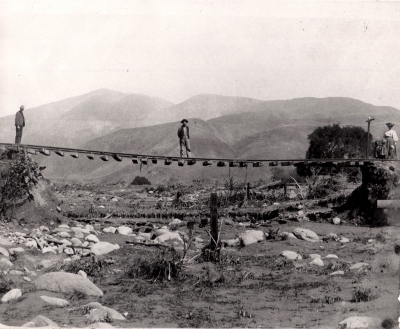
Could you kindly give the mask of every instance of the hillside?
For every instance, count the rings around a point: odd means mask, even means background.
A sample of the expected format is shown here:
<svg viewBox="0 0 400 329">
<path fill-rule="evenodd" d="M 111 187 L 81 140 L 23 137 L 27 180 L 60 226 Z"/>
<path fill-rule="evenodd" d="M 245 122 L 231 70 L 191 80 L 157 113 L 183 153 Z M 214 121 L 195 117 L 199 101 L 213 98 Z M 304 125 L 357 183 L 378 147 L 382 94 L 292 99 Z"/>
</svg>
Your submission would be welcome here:
<svg viewBox="0 0 400 329">
<path fill-rule="evenodd" d="M 376 117 L 371 126 L 371 131 L 374 136 L 381 136 L 385 129 L 385 122 L 400 122 L 400 113 L 396 108 L 374 106 L 357 100 L 345 98 L 328 98 L 322 99 L 306 98 L 283 101 L 259 102 L 248 102 L 254 111 L 225 115 L 205 121 L 188 117 L 190 122 L 193 156 L 204 157 L 218 157 L 252 159 L 286 159 L 304 158 L 308 145 L 307 136 L 318 126 L 336 123 L 343 125 L 359 125 L 366 129 L 366 119 L 370 116 Z M 146 166 L 141 170 L 127 159 L 120 163 L 111 160 L 105 163 L 100 160 L 89 161 L 85 157 L 75 160 L 71 158 L 60 159 L 54 156 L 45 160 L 47 167 L 46 175 L 54 179 L 91 180 L 105 182 L 128 181 L 138 175 L 145 175 L 155 182 L 165 182 L 171 180 L 189 181 L 199 179 L 218 179 L 228 176 L 229 168 L 203 167 L 199 163 L 194 166 L 179 167 L 174 162 L 170 167 L 161 164 Z M 179 156 L 179 148 L 176 133 L 180 123 L 169 123 L 154 126 L 130 129 L 123 129 L 92 140 L 82 145 L 83 148 L 116 152 Z M 248 168 L 247 174 L 249 181 L 269 177 L 269 167 L 263 168 Z M 245 170 L 235 168 L 230 171 L 243 178 L 247 175 Z"/>
</svg>

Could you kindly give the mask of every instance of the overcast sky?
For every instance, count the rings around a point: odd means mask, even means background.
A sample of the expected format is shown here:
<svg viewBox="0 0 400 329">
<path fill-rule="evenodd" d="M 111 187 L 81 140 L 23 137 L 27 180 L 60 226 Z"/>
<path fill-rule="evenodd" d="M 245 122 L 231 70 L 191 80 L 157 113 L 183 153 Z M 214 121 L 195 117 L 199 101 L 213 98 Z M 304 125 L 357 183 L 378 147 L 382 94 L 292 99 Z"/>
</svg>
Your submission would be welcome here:
<svg viewBox="0 0 400 329">
<path fill-rule="evenodd" d="M 188 1 L 128 1 L 38 0 L 34 1 L 0 0 L 0 116 L 15 113 L 21 104 L 29 108 L 104 88 L 159 97 L 177 103 L 198 94 L 208 93 L 250 97 L 265 100 L 337 96 L 351 97 L 377 105 L 389 105 L 400 109 L 400 2 L 360 1 L 241 1 Z"/>
</svg>

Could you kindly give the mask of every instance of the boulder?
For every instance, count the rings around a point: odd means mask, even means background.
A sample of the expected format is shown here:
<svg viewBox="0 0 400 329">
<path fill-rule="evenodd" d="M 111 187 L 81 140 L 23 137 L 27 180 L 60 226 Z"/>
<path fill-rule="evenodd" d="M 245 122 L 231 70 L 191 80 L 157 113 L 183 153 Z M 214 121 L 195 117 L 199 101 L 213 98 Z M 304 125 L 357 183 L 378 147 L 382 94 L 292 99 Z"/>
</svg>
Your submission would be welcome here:
<svg viewBox="0 0 400 329">
<path fill-rule="evenodd" d="M 47 247 L 43 247 L 42 252 L 43 253 L 56 253 L 57 251 L 57 247 L 54 247 L 51 246 Z"/>
<path fill-rule="evenodd" d="M 182 221 L 176 218 L 174 219 L 169 223 L 169 227 L 172 228 L 176 228 L 182 225 L 183 225 Z"/>
<path fill-rule="evenodd" d="M 75 254 L 74 250 L 71 248 L 64 248 L 63 252 L 68 255 L 70 255 L 70 256 Z"/>
<path fill-rule="evenodd" d="M 150 233 L 139 232 L 138 235 L 139 236 L 141 236 L 147 240 L 150 240 L 152 236 L 152 234 Z"/>
<path fill-rule="evenodd" d="M 362 268 L 370 268 L 370 265 L 367 263 L 366 263 L 361 262 L 357 263 L 353 265 L 348 269 L 350 270 L 358 270 Z"/>
<path fill-rule="evenodd" d="M 333 254 L 329 254 L 323 258 L 327 259 L 338 259 L 338 256 Z"/>
<path fill-rule="evenodd" d="M 171 246 L 175 248 L 179 248 L 183 247 L 183 241 L 179 233 L 175 232 L 169 232 L 169 233 L 158 236 L 154 241 L 154 243 L 161 244 L 169 243 Z"/>
<path fill-rule="evenodd" d="M 67 300 L 59 298 L 52 297 L 46 296 L 40 296 L 40 298 L 44 300 L 46 302 L 51 305 L 60 307 L 64 307 L 69 305 L 69 303 Z"/>
<path fill-rule="evenodd" d="M 230 247 L 239 246 L 240 244 L 240 239 L 238 238 L 233 239 L 221 240 L 221 243 L 225 246 Z"/>
<path fill-rule="evenodd" d="M 112 244 L 108 242 L 97 242 L 99 243 L 95 243 L 91 248 L 91 252 L 95 255 L 101 255 L 106 254 L 114 250 L 116 250 L 120 248 L 118 244 Z"/>
<path fill-rule="evenodd" d="M 77 274 L 83 276 L 81 277 L 87 278 L 87 276 L 86 272 L 82 271 L 84 270 L 79 270 Z"/>
<path fill-rule="evenodd" d="M 324 264 L 321 258 L 316 258 L 312 260 L 309 264 L 314 266 L 318 266 L 320 267 L 324 266 Z"/>
<path fill-rule="evenodd" d="M 332 219 L 332 223 L 336 225 L 339 225 L 341 221 L 339 217 L 335 217 Z"/>
<path fill-rule="evenodd" d="M 332 272 L 330 275 L 330 276 L 343 275 L 344 275 L 344 271 L 339 270 L 339 271 Z"/>
<path fill-rule="evenodd" d="M 302 258 L 303 257 L 299 254 L 295 252 L 291 251 L 284 251 L 279 255 L 286 257 L 287 259 L 294 260 L 301 260 Z"/>
<path fill-rule="evenodd" d="M 48 232 L 51 230 L 46 226 L 40 226 L 39 229 L 44 232 Z"/>
<path fill-rule="evenodd" d="M 106 227 L 108 228 L 104 228 L 103 231 L 105 233 L 115 233 L 117 229 L 118 228 L 112 227 Z"/>
<path fill-rule="evenodd" d="M 311 258 L 313 259 L 320 258 L 322 257 L 318 254 L 311 254 L 309 255 L 310 257 Z"/>
<path fill-rule="evenodd" d="M 90 234 L 90 232 L 91 230 L 87 228 L 77 227 L 72 227 L 71 229 L 74 233 L 75 231 L 75 236 L 77 232 L 79 232 L 83 234 Z"/>
<path fill-rule="evenodd" d="M 129 227 L 125 226 L 121 226 L 117 228 L 118 235 L 119 234 L 124 235 L 128 235 L 133 233 L 132 229 Z"/>
<path fill-rule="evenodd" d="M 351 241 L 347 238 L 345 237 L 341 237 L 343 238 L 340 238 L 339 242 L 342 243 L 348 243 Z"/>
<path fill-rule="evenodd" d="M 31 282 L 31 279 L 28 277 L 23 277 L 23 280 L 27 282 Z"/>
<path fill-rule="evenodd" d="M 99 239 L 93 234 L 89 234 L 91 235 L 86 236 L 85 240 L 91 242 L 96 243 L 100 242 Z"/>
<path fill-rule="evenodd" d="M 3 270 L 5 268 L 10 268 L 14 265 L 13 264 L 9 259 L 2 257 L 0 260 L 0 270 Z"/>
<path fill-rule="evenodd" d="M 82 245 L 82 244 L 81 240 L 75 237 L 70 239 L 70 243 L 75 247 L 83 246 Z"/>
<path fill-rule="evenodd" d="M 66 224 L 61 224 L 57 227 L 59 228 L 63 228 L 70 229 L 70 226 Z"/>
<path fill-rule="evenodd" d="M 240 239 L 242 244 L 245 246 L 259 242 L 264 240 L 265 238 L 264 232 L 263 231 L 253 230 L 247 230 L 239 236 L 239 240 Z"/>
<path fill-rule="evenodd" d="M 22 291 L 19 289 L 12 289 L 3 296 L 1 300 L 4 303 L 8 303 L 9 301 L 17 299 L 21 297 L 22 295 Z"/>
<path fill-rule="evenodd" d="M 14 275 L 23 276 L 25 273 L 23 271 L 17 270 L 11 270 L 7 273 L 10 275 Z"/>
<path fill-rule="evenodd" d="M 372 317 L 364 316 L 353 316 L 348 318 L 338 323 L 340 329 L 349 329 L 354 328 L 352 329 L 371 328 L 381 328 L 382 319 Z"/>
<path fill-rule="evenodd" d="M 56 292 L 72 293 L 77 291 L 90 296 L 102 296 L 103 292 L 93 283 L 88 279 L 76 274 L 63 272 L 51 272 L 42 275 L 35 280 L 35 284 L 38 290 L 39 289 Z"/>
<path fill-rule="evenodd" d="M 56 323 L 44 316 L 40 315 L 38 315 L 30 321 L 22 325 L 22 327 L 48 327 L 57 328 L 59 327 L 57 323 Z"/>
<path fill-rule="evenodd" d="M 5 248 L 1 247 L 0 248 L 0 254 L 8 258 L 9 257 L 9 253 Z"/>
<path fill-rule="evenodd" d="M 66 232 L 59 232 L 58 235 L 59 236 L 62 238 L 70 238 L 70 234 Z"/>
<path fill-rule="evenodd" d="M 154 232 L 154 236 L 157 237 L 164 234 L 170 233 L 171 232 L 167 229 L 161 228 L 159 229 Z"/>
<path fill-rule="evenodd" d="M 14 244 L 6 238 L 0 236 L 0 245 L 6 246 L 10 246 Z"/>
<path fill-rule="evenodd" d="M 20 253 L 24 253 L 25 252 L 24 248 L 20 247 L 15 247 L 17 248 L 10 248 L 9 250 L 9 254 L 12 255 Z"/>
<path fill-rule="evenodd" d="M 92 311 L 90 312 L 88 317 L 90 322 L 96 322 L 105 320 L 101 318 L 104 316 L 104 310 L 108 317 L 114 320 L 126 320 L 126 319 L 122 314 L 115 310 L 111 308 L 102 305 L 98 302 L 91 302 L 81 307 Z M 99 312 L 93 312 L 96 310 L 103 310 Z"/>
<path fill-rule="evenodd" d="M 26 247 L 31 248 L 36 248 L 38 247 L 37 242 L 33 240 L 30 240 L 26 242 L 25 245 Z"/>
<path fill-rule="evenodd" d="M 295 228 L 293 231 L 293 233 L 297 238 L 311 242 L 319 242 L 319 238 L 317 234 L 314 232 L 308 229 L 300 228 Z"/>
<path fill-rule="evenodd" d="M 79 239 L 83 239 L 84 238 L 84 234 L 83 233 L 79 231 L 75 231 L 74 233 L 74 237 Z"/>
</svg>

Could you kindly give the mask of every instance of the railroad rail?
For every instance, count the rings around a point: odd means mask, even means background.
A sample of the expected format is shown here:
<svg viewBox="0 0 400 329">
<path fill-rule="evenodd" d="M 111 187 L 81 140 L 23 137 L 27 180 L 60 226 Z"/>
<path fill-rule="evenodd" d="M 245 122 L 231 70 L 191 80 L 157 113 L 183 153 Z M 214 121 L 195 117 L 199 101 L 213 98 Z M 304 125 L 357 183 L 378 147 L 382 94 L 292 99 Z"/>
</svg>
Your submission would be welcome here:
<svg viewBox="0 0 400 329">
<path fill-rule="evenodd" d="M 70 148 L 49 146 L 22 144 L 18 145 L 10 143 L 0 143 L 0 145 L 8 149 L 21 150 L 31 154 L 41 154 L 46 156 L 50 156 L 52 152 L 61 157 L 63 157 L 67 154 L 74 158 L 79 158 L 79 154 L 85 154 L 89 160 L 94 160 L 96 155 L 103 161 L 109 161 L 109 156 L 116 161 L 121 162 L 123 158 L 129 158 L 135 164 L 142 164 L 146 165 L 150 163 L 156 164 L 160 161 L 164 161 L 164 165 L 170 165 L 173 161 L 178 162 L 178 165 L 182 166 L 186 163 L 193 166 L 197 161 L 202 162 L 202 166 L 211 166 L 215 163 L 217 167 L 248 167 L 249 164 L 255 167 L 261 167 L 267 163 L 270 167 L 279 166 L 298 166 L 341 167 L 358 167 L 372 164 L 375 162 L 398 162 L 400 160 L 386 159 L 371 159 L 367 158 L 349 159 L 257 159 L 220 158 L 200 157 L 177 157 L 171 156 L 128 153 Z"/>
</svg>

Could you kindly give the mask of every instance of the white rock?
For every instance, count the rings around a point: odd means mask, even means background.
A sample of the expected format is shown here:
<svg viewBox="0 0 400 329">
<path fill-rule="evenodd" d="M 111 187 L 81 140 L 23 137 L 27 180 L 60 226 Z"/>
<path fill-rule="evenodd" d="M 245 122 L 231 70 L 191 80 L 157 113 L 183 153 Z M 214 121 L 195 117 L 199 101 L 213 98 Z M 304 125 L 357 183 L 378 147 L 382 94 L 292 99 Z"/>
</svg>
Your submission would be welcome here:
<svg viewBox="0 0 400 329">
<path fill-rule="evenodd" d="M 160 244 L 164 244 L 166 243 L 170 244 L 175 248 L 183 245 L 183 241 L 179 233 L 175 232 L 171 232 L 164 234 L 157 237 L 154 241 L 154 243 Z"/>
<path fill-rule="evenodd" d="M 102 205 L 100 205 L 99 208 L 104 208 L 104 206 Z"/>
<path fill-rule="evenodd" d="M 339 271 L 332 272 L 330 275 L 330 276 L 343 275 L 344 275 L 344 271 L 339 270 Z"/>
<path fill-rule="evenodd" d="M 13 245 L 13 243 L 6 238 L 0 236 L 0 245 L 9 246 Z"/>
<path fill-rule="evenodd" d="M 75 254 L 73 249 L 71 248 L 64 248 L 63 252 L 68 255 L 73 255 Z"/>
<path fill-rule="evenodd" d="M 61 224 L 57 227 L 62 228 L 70 229 L 70 226 L 66 224 Z"/>
<path fill-rule="evenodd" d="M 45 316 L 39 315 L 35 317 L 35 318 L 28 322 L 22 325 L 22 327 L 46 327 L 59 328 L 58 324 L 54 322 Z"/>
<path fill-rule="evenodd" d="M 84 234 L 83 233 L 79 231 L 75 231 L 74 233 L 74 237 L 80 239 L 84 238 Z"/>
<path fill-rule="evenodd" d="M 104 228 L 103 231 L 105 233 L 115 233 L 117 229 L 114 227 L 106 227 L 108 228 Z"/>
<path fill-rule="evenodd" d="M 9 250 L 9 254 L 12 255 L 20 253 L 24 253 L 25 249 L 24 251 L 24 248 L 20 247 L 15 247 L 17 248 L 10 248 Z"/>
<path fill-rule="evenodd" d="M 57 247 L 55 248 L 51 246 L 47 246 L 49 247 L 43 247 L 42 252 L 43 253 L 57 253 Z"/>
<path fill-rule="evenodd" d="M 81 307 L 83 308 L 91 310 L 90 314 L 88 317 L 90 322 L 97 321 L 101 320 L 97 318 L 105 316 L 103 315 L 108 315 L 111 319 L 116 320 L 126 320 L 126 319 L 122 314 L 115 310 L 111 308 L 104 306 L 103 306 L 98 302 L 91 302 Z M 103 311 L 101 312 L 92 312 L 96 310 Z"/>
<path fill-rule="evenodd" d="M 97 242 L 99 243 L 95 243 L 91 248 L 91 252 L 95 255 L 101 255 L 106 254 L 114 250 L 116 250 L 120 248 L 118 244 L 112 244 L 108 242 Z"/>
<path fill-rule="evenodd" d="M 26 233 L 20 232 L 15 232 L 15 234 L 14 232 L 15 236 L 20 237 L 26 237 Z"/>
<path fill-rule="evenodd" d="M 330 258 L 333 259 L 338 259 L 338 256 L 333 254 L 329 254 L 323 258 L 328 259 Z"/>
<path fill-rule="evenodd" d="M 70 241 L 73 246 L 76 247 L 82 246 L 82 244 L 81 240 L 75 237 L 73 238 L 71 238 Z"/>
<path fill-rule="evenodd" d="M 79 232 L 85 234 L 90 234 L 90 232 L 91 230 L 87 228 L 77 227 L 72 227 L 71 229 L 75 234 L 76 237 L 76 233 Z"/>
<path fill-rule="evenodd" d="M 83 276 L 85 278 L 87 278 L 87 274 L 82 270 L 79 270 L 77 274 Z"/>
<path fill-rule="evenodd" d="M 1 300 L 3 303 L 7 303 L 11 300 L 14 300 L 20 298 L 22 295 L 22 291 L 19 289 L 12 289 L 3 296 Z"/>
<path fill-rule="evenodd" d="M 294 260 L 301 260 L 302 258 L 303 257 L 299 254 L 295 252 L 291 251 L 284 251 L 279 255 L 286 257 L 287 259 Z"/>
<path fill-rule="evenodd" d="M 64 307 L 69 305 L 69 303 L 67 300 L 59 298 L 52 297 L 46 296 L 40 296 L 40 298 L 44 300 L 46 302 L 52 305 L 60 307 Z"/>
<path fill-rule="evenodd" d="M 111 199 L 111 201 L 116 202 L 118 202 L 118 199 L 114 197 L 114 198 Z"/>
<path fill-rule="evenodd" d="M 82 244 L 83 247 L 85 247 L 89 246 L 90 242 L 88 241 L 84 241 Z"/>
<path fill-rule="evenodd" d="M 175 228 L 180 226 L 182 225 L 182 221 L 176 218 L 174 219 L 169 223 L 169 227 L 171 228 Z"/>
<path fill-rule="evenodd" d="M 94 231 L 94 229 L 93 225 L 89 224 L 86 224 L 85 227 L 85 229 L 90 231 Z"/>
<path fill-rule="evenodd" d="M 152 233 L 147 233 L 139 232 L 138 235 L 141 236 L 147 240 L 150 240 L 152 235 L 150 234 Z"/>
<path fill-rule="evenodd" d="M 339 217 L 335 217 L 332 219 L 332 223 L 336 225 L 339 225 L 341 221 Z"/>
<path fill-rule="evenodd" d="M 26 247 L 31 248 L 36 248 L 38 247 L 36 241 L 32 240 L 34 241 L 30 240 L 32 241 L 27 241 L 25 244 Z"/>
<path fill-rule="evenodd" d="M 66 232 L 59 232 L 58 235 L 59 236 L 63 238 L 70 238 L 70 234 Z"/>
<path fill-rule="evenodd" d="M 348 269 L 350 270 L 357 270 L 361 268 L 369 267 L 371 266 L 367 263 L 366 263 L 361 262 L 357 263 L 353 265 Z"/>
<path fill-rule="evenodd" d="M 13 264 L 9 259 L 2 257 L 0 260 L 0 270 L 2 270 L 4 268 L 9 268 L 13 266 Z"/>
<path fill-rule="evenodd" d="M 51 230 L 46 226 L 40 226 L 39 229 L 44 232 L 48 232 Z"/>
<path fill-rule="evenodd" d="M 365 316 L 353 316 L 348 318 L 347 318 L 339 323 L 339 327 L 344 329 L 348 329 L 375 328 L 381 328 L 382 319 Z"/>
<path fill-rule="evenodd" d="M 76 291 L 84 294 L 90 296 L 102 296 L 103 292 L 93 283 L 88 279 L 76 274 L 64 272 L 51 272 L 42 275 L 35 280 L 36 288 L 56 292 L 72 293 Z"/>
<path fill-rule="evenodd" d="M 89 234 L 91 235 L 86 236 L 85 240 L 91 242 L 96 243 L 100 242 L 99 239 L 93 234 Z"/>
<path fill-rule="evenodd" d="M 9 257 L 9 253 L 5 248 L 1 247 L 0 248 L 0 254 L 6 256 L 4 257 Z"/>
<path fill-rule="evenodd" d="M 119 234 L 124 235 L 128 235 L 133 233 L 132 229 L 129 227 L 125 226 L 121 226 L 117 228 L 118 235 Z"/>
<path fill-rule="evenodd" d="M 230 247 L 239 246 L 240 244 L 240 239 L 238 238 L 233 239 L 221 240 L 221 243 L 225 245 L 226 246 Z"/>
<path fill-rule="evenodd" d="M 317 258 L 313 259 L 309 264 L 311 265 L 320 266 L 320 267 L 324 266 L 324 264 L 322 260 L 323 259 Z"/>
<path fill-rule="evenodd" d="M 319 242 L 319 238 L 317 234 L 314 232 L 308 229 L 300 228 L 295 228 L 293 231 L 293 233 L 297 238 L 311 242 Z"/>
<path fill-rule="evenodd" d="M 164 234 L 172 232 L 166 228 L 161 228 L 159 229 L 154 232 L 154 236 L 157 237 Z"/>
<path fill-rule="evenodd" d="M 297 239 L 297 237 L 292 233 L 287 232 L 283 231 L 279 233 L 279 235 L 286 238 L 287 239 Z"/>
<path fill-rule="evenodd" d="M 27 282 L 30 282 L 32 280 L 28 277 L 23 277 L 23 280 Z"/>
<path fill-rule="evenodd" d="M 347 238 L 345 237 L 341 237 L 343 238 L 340 238 L 339 242 L 342 243 L 348 243 L 351 241 Z"/>
<path fill-rule="evenodd" d="M 23 276 L 25 273 L 21 271 L 17 270 L 11 270 L 7 273 L 10 275 L 16 275 Z"/>
<path fill-rule="evenodd" d="M 239 238 L 244 246 L 245 246 L 262 241 L 265 239 L 265 236 L 263 231 L 255 230 L 247 230 L 239 236 Z"/>
<path fill-rule="evenodd" d="M 310 256 L 309 254 L 310 258 L 315 259 L 316 258 L 320 258 L 322 257 L 318 254 L 310 254 Z"/>
</svg>

